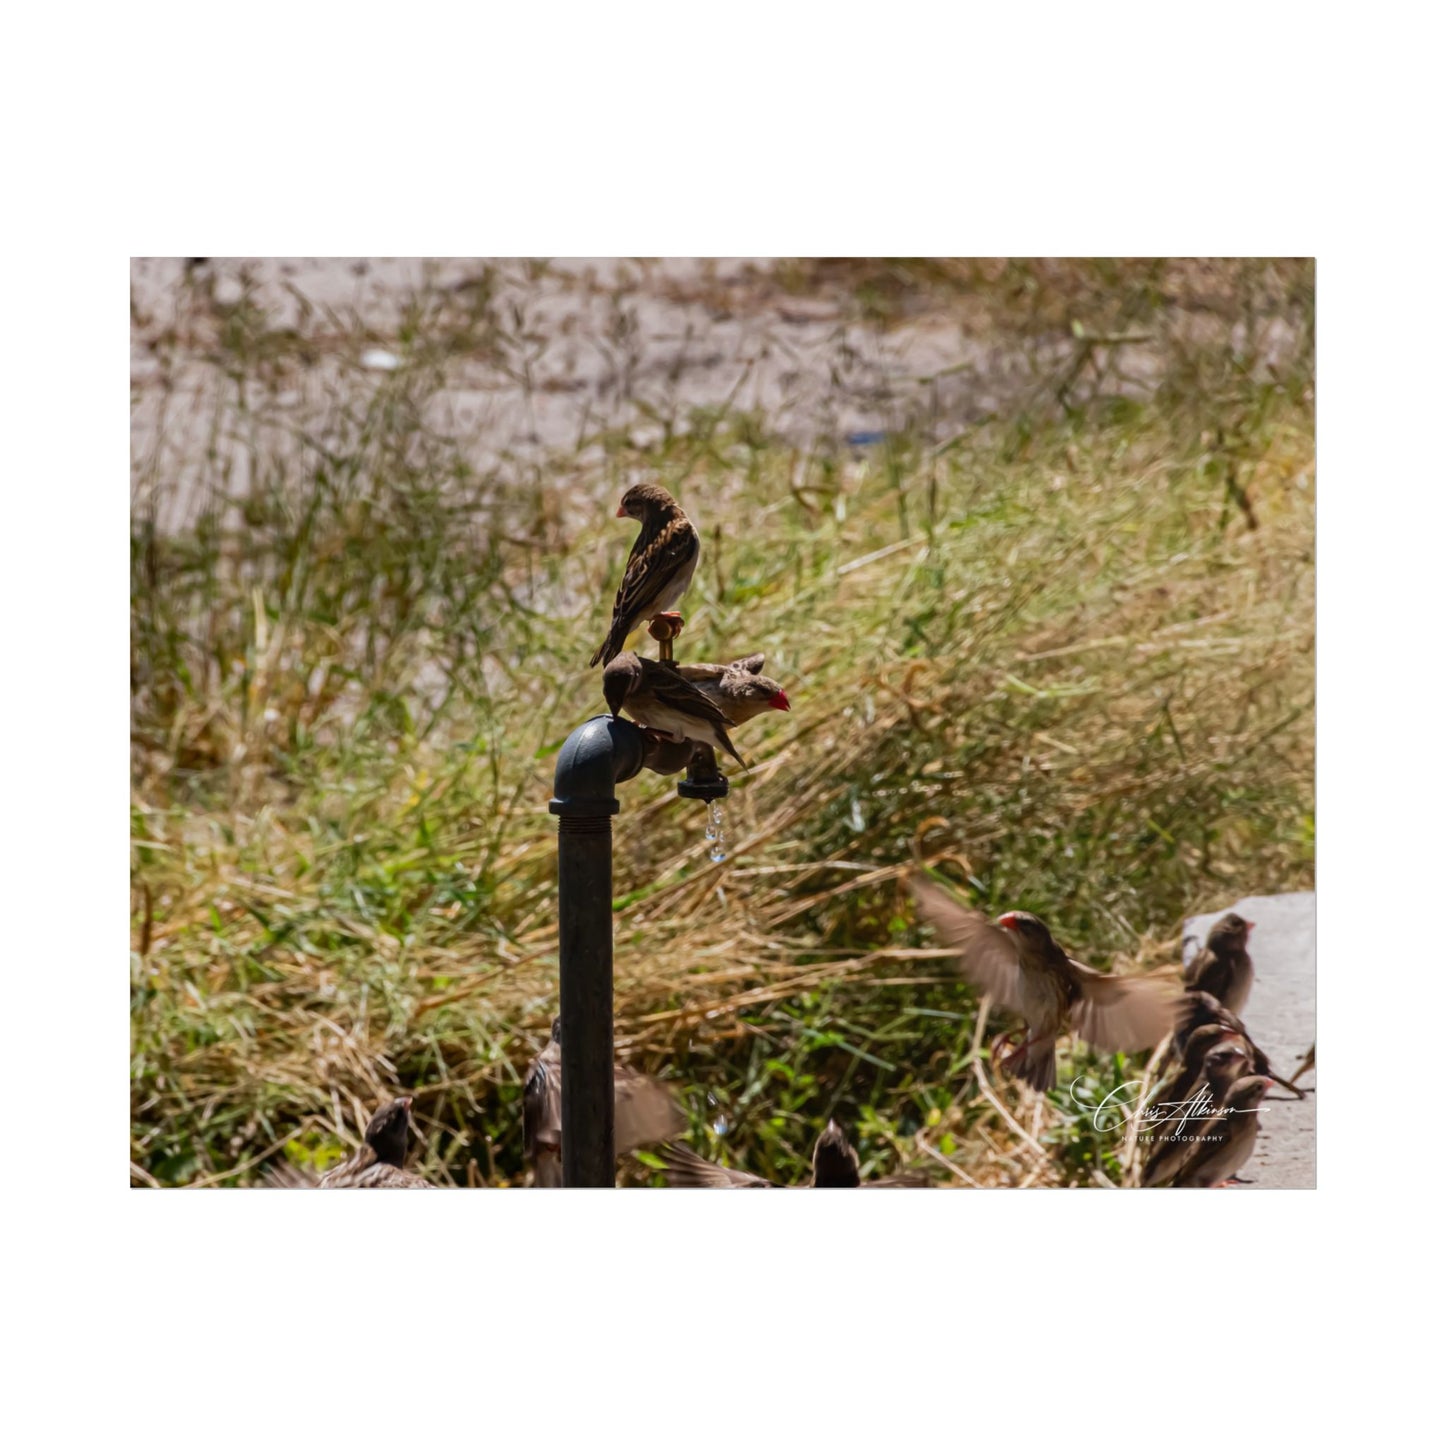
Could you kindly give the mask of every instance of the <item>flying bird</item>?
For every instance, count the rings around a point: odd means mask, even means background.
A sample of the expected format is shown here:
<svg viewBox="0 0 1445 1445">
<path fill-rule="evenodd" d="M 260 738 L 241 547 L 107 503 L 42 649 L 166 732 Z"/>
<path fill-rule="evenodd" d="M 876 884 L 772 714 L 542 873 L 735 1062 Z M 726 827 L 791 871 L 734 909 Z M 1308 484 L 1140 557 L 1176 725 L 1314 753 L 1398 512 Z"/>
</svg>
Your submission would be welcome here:
<svg viewBox="0 0 1445 1445">
<path fill-rule="evenodd" d="M 523 1132 L 525 1153 L 533 1168 L 533 1187 L 562 1188 L 562 1035 L 560 1015 L 553 1022 L 550 1039 L 531 1064 L 525 1077 L 523 1095 Z M 665 1086 L 622 1065 L 614 1065 L 614 1114 L 615 1142 L 619 1155 L 679 1132 L 686 1122 L 681 1110 Z"/>
<path fill-rule="evenodd" d="M 770 709 L 790 711 L 790 703 L 782 686 L 761 673 L 766 659 L 761 652 L 726 664 L 706 663 L 680 664 L 680 674 L 714 703 L 732 725 L 736 726 Z"/>
<path fill-rule="evenodd" d="M 725 751 L 741 765 L 743 760 L 728 737 L 728 718 L 712 700 L 669 665 L 626 651 L 607 664 L 603 674 L 603 695 L 614 718 L 623 708 L 640 724 L 677 743 L 686 739 Z"/>
<path fill-rule="evenodd" d="M 380 1107 L 373 1115 L 366 1129 L 363 1148 L 356 1154 L 322 1176 L 317 1187 L 323 1189 L 352 1188 L 400 1188 L 429 1189 L 437 1187 L 404 1168 L 409 1142 L 408 1133 L 411 1122 L 412 1098 L 408 1096 L 396 1099 Z"/>
<path fill-rule="evenodd" d="M 937 885 L 915 876 L 910 883 L 925 918 L 957 954 L 957 965 L 966 978 L 1002 1006 L 1022 1016 L 1027 1026 L 1022 1044 L 1003 1058 L 1003 1069 L 1042 1093 L 1056 1086 L 1055 1048 L 1058 1035 L 1071 1027 L 1087 1042 L 1106 1051 L 1140 1052 L 1154 1047 L 1171 1033 L 1178 999 L 1169 985 L 1154 977 L 1117 977 L 1098 972 L 1070 958 L 1055 941 L 1045 924 L 1029 912 L 1011 911 L 992 921 L 982 912 L 964 907 Z"/>
<path fill-rule="evenodd" d="M 1224 1098 L 1221 1114 L 1214 1119 L 1206 1137 L 1191 1147 L 1173 1180 L 1173 1188 L 1202 1188 L 1225 1184 L 1237 1175 L 1252 1155 L 1259 1135 L 1262 1100 L 1272 1080 L 1262 1075 L 1246 1075 L 1233 1082 Z"/>
<path fill-rule="evenodd" d="M 1247 949 L 1248 939 L 1254 925 L 1231 911 L 1215 922 L 1209 931 L 1205 943 L 1185 967 L 1183 976 L 1186 989 L 1209 993 L 1233 1013 L 1241 1013 L 1248 999 L 1254 980 L 1254 967 Z"/>
<path fill-rule="evenodd" d="M 863 1181 L 860 1175 L 858 1155 L 840 1126 L 831 1119 L 815 1144 L 811 1188 L 861 1188 L 916 1187 L 923 1181 L 913 1175 L 901 1175 Z M 780 1188 L 760 1176 L 707 1161 L 685 1146 L 670 1144 L 658 1152 L 668 1165 L 668 1184 L 685 1187 L 704 1188 Z"/>
<path fill-rule="evenodd" d="M 630 632 L 643 622 L 659 616 L 667 617 L 680 632 L 682 618 L 672 610 L 689 587 L 700 553 L 700 541 L 695 528 L 674 498 L 663 488 L 649 483 L 631 486 L 622 498 L 616 516 L 632 518 L 642 523 L 616 595 L 611 623 L 605 640 L 592 657 L 589 666 L 609 663 L 620 653 Z"/>
<path fill-rule="evenodd" d="M 1216 1045 L 1205 1057 L 1195 1087 L 1178 1104 L 1197 1099 L 1197 1104 L 1183 1116 L 1176 1116 L 1172 1124 L 1161 1124 L 1141 1178 L 1141 1187 L 1157 1187 L 1173 1179 L 1200 1138 L 1213 1134 L 1230 1087 L 1248 1068 L 1248 1053 L 1235 1041 Z"/>
</svg>

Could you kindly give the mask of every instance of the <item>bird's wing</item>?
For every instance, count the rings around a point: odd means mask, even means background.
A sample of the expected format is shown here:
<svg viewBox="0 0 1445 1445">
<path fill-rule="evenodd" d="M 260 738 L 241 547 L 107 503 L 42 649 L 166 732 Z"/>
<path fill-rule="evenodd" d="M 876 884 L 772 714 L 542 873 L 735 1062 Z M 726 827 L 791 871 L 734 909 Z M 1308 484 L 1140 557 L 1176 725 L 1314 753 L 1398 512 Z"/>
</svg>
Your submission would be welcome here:
<svg viewBox="0 0 1445 1445">
<path fill-rule="evenodd" d="M 1178 1015 L 1178 991 L 1174 986 L 1159 979 L 1144 977 L 1119 977 L 1103 974 L 1072 959 L 1067 959 L 1081 994 L 1071 1009 L 1072 1027 L 1085 1041 L 1103 1049 L 1131 1053 L 1152 1049 L 1174 1031 Z"/>
<path fill-rule="evenodd" d="M 700 546 L 697 534 L 689 520 L 679 512 L 668 519 L 657 533 L 648 539 L 641 533 L 632 550 L 615 598 L 614 617 L 640 618 L 655 603 L 677 572 L 695 560 Z"/>
<path fill-rule="evenodd" d="M 728 736 L 729 721 L 716 703 L 696 686 L 665 665 L 648 658 L 642 658 L 644 684 L 650 693 L 652 705 L 703 724 L 713 736 L 713 745 L 721 748 L 741 764 L 743 760 Z"/>
<path fill-rule="evenodd" d="M 670 668 L 649 658 L 642 658 L 645 684 L 659 704 L 688 716 L 710 723 L 725 730 L 729 726 L 727 717 L 710 698 L 694 684 Z"/>
<path fill-rule="evenodd" d="M 391 1165 L 378 1162 L 361 1173 L 356 1179 L 355 1188 L 432 1189 L 437 1187 L 422 1177 Z"/>
<path fill-rule="evenodd" d="M 537 1056 L 529 1069 L 524 1082 L 523 1103 L 524 1143 L 527 1155 L 534 1162 L 539 1148 L 555 1148 L 560 1144 L 561 1126 L 561 1069 L 560 1046 L 550 1042 Z"/>
<path fill-rule="evenodd" d="M 262 1173 L 259 1186 L 266 1188 L 287 1189 L 313 1189 L 318 1186 L 319 1180 L 310 1173 L 289 1161 L 283 1160 L 273 1165 Z"/>
<path fill-rule="evenodd" d="M 663 1147 L 658 1153 L 668 1166 L 668 1184 L 685 1187 L 704 1188 L 770 1188 L 777 1187 L 760 1177 L 747 1172 L 728 1168 L 703 1159 L 685 1146 L 671 1144 Z"/>
<path fill-rule="evenodd" d="M 615 1107 L 615 1141 L 619 1154 L 667 1138 L 681 1131 L 685 1124 L 685 1116 L 667 1088 L 655 1080 L 629 1069 L 618 1067 L 614 1075 Z"/>
<path fill-rule="evenodd" d="M 1017 949 L 1008 933 L 997 926 L 982 912 L 964 907 L 938 886 L 916 875 L 909 882 L 923 916 L 948 947 L 957 950 L 959 968 L 969 980 L 1004 1007 L 1017 1012 L 1021 1008 L 1019 959 Z"/>
<path fill-rule="evenodd" d="M 711 681 L 716 683 L 729 671 L 729 667 L 722 664 L 710 663 L 680 663 L 678 669 L 681 675 L 691 683 L 699 684 Z"/>
<path fill-rule="evenodd" d="M 1195 954 L 1183 971 L 1184 984 L 1187 989 L 1206 992 L 1217 998 L 1222 997 L 1230 982 L 1230 970 L 1211 948 L 1205 946 Z"/>
<path fill-rule="evenodd" d="M 864 1179 L 858 1187 L 865 1189 L 874 1188 L 912 1188 L 931 1187 L 931 1182 L 926 1175 L 914 1172 L 903 1173 L 875 1179 Z"/>
</svg>

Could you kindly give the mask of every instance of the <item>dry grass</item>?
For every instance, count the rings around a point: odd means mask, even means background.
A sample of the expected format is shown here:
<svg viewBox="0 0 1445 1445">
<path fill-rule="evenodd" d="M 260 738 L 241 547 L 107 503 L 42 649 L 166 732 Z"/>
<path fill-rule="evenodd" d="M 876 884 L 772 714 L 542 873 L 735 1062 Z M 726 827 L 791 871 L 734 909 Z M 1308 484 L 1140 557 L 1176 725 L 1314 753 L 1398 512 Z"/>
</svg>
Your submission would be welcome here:
<svg viewBox="0 0 1445 1445">
<path fill-rule="evenodd" d="M 760 647 L 795 710 L 742 732 L 751 769 L 728 801 L 731 850 L 712 864 L 702 836 L 703 812 L 652 775 L 628 785 L 617 830 L 617 1030 L 631 1060 L 675 1079 L 694 1122 L 695 1143 L 781 1180 L 799 1176 L 821 1121 L 836 1111 L 859 1141 L 867 1165 L 927 1169 L 941 1183 L 1103 1183 L 1120 1179 L 1122 1140 L 1098 1137 L 1067 1091 L 1088 1097 L 1144 1063 L 1079 1054 L 1050 1101 L 1036 1101 L 993 1075 L 973 995 L 942 971 L 931 940 L 916 930 L 900 879 L 915 857 L 970 891 L 985 905 L 1040 912 L 1082 957 L 1118 968 L 1173 960 L 1179 918 L 1244 894 L 1313 883 L 1313 358 L 1309 267 L 1208 269 L 1211 314 L 1292 317 L 1292 350 L 1264 365 L 1244 321 L 1200 341 L 1178 317 L 1188 308 L 1149 270 L 1013 265 L 1002 282 L 966 287 L 1011 336 L 1063 328 L 1064 360 L 1023 406 L 939 439 L 936 424 L 894 430 L 880 446 L 803 450 L 777 439 L 767 416 L 691 409 L 645 437 L 609 431 L 540 466 L 476 474 L 454 444 L 428 425 L 443 364 L 408 366 L 379 382 L 361 377 L 299 444 L 274 445 L 240 385 L 217 422 L 251 448 L 244 505 L 228 476 L 190 527 L 169 533 L 157 520 L 167 477 L 144 466 L 133 522 L 133 1173 L 138 1183 L 251 1183 L 278 1154 L 322 1165 L 349 1141 L 378 1098 L 405 1088 L 428 1136 L 427 1170 L 460 1183 L 520 1182 L 520 1073 L 555 1011 L 554 825 L 546 812 L 554 752 L 575 724 L 601 707 L 597 676 L 582 665 L 600 633 L 630 533 L 600 505 L 635 469 L 677 490 L 705 530 L 680 657 L 725 657 Z M 1104 365 L 1077 366 L 1068 308 L 1082 268 L 1091 329 L 1150 324 L 1170 341 L 1147 399 L 1119 396 Z M 946 306 L 960 289 L 955 273 L 894 263 L 878 324 Z M 219 358 L 242 378 L 259 376 L 306 339 L 268 338 L 263 317 Z M 860 295 L 856 277 L 785 271 L 779 289 Z"/>
</svg>

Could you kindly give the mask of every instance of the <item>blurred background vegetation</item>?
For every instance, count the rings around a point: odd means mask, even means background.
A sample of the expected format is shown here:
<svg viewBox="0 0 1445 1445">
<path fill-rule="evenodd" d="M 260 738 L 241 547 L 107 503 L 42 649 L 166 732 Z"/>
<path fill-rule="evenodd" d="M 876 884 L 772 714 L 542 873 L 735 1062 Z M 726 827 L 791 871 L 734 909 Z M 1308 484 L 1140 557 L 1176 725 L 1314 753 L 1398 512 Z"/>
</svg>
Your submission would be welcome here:
<svg viewBox="0 0 1445 1445">
<path fill-rule="evenodd" d="M 352 1147 L 377 1101 L 413 1092 L 427 1143 L 420 1167 L 438 1183 L 522 1183 L 520 1079 L 556 1012 L 555 825 L 546 810 L 556 749 L 602 702 L 586 660 L 601 637 L 633 529 L 612 516 L 632 480 L 655 479 L 677 493 L 705 539 L 678 657 L 723 660 L 760 648 L 794 704 L 739 731 L 750 769 L 727 800 L 728 858 L 709 860 L 704 811 L 651 773 L 627 785 L 615 840 L 618 1054 L 675 1083 L 701 1152 L 787 1182 L 805 1178 L 813 1139 L 831 1113 L 854 1135 L 869 1174 L 920 1168 L 940 1184 L 1109 1184 L 1121 1178 L 1117 1136 L 1099 1135 L 1068 1089 L 1105 1091 L 1142 1063 L 1076 1053 L 1047 1101 L 995 1076 L 974 996 L 930 954 L 901 880 L 914 858 L 986 908 L 1031 908 L 1087 963 L 1121 969 L 1174 965 L 1183 916 L 1313 882 L 1314 273 L 1309 261 L 791 261 L 744 263 L 255 262 L 197 260 L 132 264 L 132 1180 L 143 1185 L 255 1185 L 278 1158 L 323 1168 Z"/>
</svg>

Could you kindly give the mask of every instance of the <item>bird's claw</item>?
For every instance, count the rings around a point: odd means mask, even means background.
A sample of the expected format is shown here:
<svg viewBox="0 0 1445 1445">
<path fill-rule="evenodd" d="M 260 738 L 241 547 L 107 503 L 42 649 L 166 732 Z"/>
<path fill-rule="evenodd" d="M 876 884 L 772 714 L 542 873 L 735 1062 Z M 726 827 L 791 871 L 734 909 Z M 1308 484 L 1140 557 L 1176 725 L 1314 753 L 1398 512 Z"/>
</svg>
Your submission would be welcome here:
<svg viewBox="0 0 1445 1445">
<path fill-rule="evenodd" d="M 996 1036 L 990 1047 L 990 1056 L 995 1069 L 1005 1067 L 1025 1052 L 1028 1046 L 1028 1034 L 1026 1029 L 1018 1028 Z M 1012 1047 L 1012 1051 L 1000 1060 L 1000 1053 L 1006 1047 Z M 1020 1045 L 1016 1043 L 1022 1035 L 1023 1041 Z"/>
<path fill-rule="evenodd" d="M 658 613 L 650 622 L 648 630 L 651 637 L 660 642 L 669 642 L 681 635 L 685 625 L 685 620 L 681 614 L 675 611 Z"/>
</svg>

